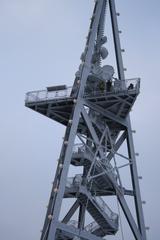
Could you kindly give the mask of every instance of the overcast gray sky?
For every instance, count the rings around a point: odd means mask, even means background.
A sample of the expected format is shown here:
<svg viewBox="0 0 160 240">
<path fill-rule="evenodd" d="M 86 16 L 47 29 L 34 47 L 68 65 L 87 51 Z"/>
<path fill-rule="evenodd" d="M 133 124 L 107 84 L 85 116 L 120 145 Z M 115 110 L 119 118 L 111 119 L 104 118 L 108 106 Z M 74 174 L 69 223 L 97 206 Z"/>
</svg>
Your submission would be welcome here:
<svg viewBox="0 0 160 240">
<path fill-rule="evenodd" d="M 1 86 L 0 151 L 0 239 L 7 240 L 38 240 L 42 226 L 56 165 L 56 160 L 59 154 L 64 130 L 62 126 L 24 107 L 24 100 L 26 91 L 41 89 L 51 85 L 63 84 L 72 85 L 75 73 L 80 62 L 79 58 L 83 50 L 93 6 L 93 0 L 57 0 L 0 0 L 0 72 Z M 119 21 L 120 28 L 123 32 L 121 37 L 122 47 L 126 49 L 124 56 L 124 64 L 127 69 L 126 78 L 141 76 L 142 80 L 141 85 L 141 93 L 131 115 L 133 127 L 138 132 L 134 136 L 136 150 L 141 156 L 137 159 L 139 175 L 144 176 L 141 185 L 142 199 L 147 201 L 144 210 L 146 225 L 151 228 L 148 234 L 148 240 L 159 239 L 159 212 L 160 193 L 159 189 L 160 175 L 159 171 L 160 167 L 159 155 L 160 117 L 159 109 L 160 95 L 159 62 L 160 50 L 159 46 L 160 40 L 159 24 L 160 20 L 160 2 L 156 0 L 150 1 L 140 0 L 118 0 L 117 9 L 121 14 Z"/>
</svg>

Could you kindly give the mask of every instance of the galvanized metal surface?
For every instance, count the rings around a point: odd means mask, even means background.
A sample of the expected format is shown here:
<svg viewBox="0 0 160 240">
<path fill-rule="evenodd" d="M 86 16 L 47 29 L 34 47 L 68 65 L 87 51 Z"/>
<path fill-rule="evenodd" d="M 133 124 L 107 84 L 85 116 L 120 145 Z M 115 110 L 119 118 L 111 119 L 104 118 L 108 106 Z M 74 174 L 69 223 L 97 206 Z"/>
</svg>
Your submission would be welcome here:
<svg viewBox="0 0 160 240">
<path fill-rule="evenodd" d="M 41 240 L 79 239 L 98 240 L 102 239 L 105 235 L 112 235 L 113 239 L 119 228 L 119 217 L 117 213 L 114 213 L 104 200 L 99 196 L 116 196 L 119 202 L 130 227 L 133 235 L 136 240 L 146 240 L 146 236 L 142 206 L 137 170 L 134 147 L 129 113 L 139 93 L 140 83 L 140 79 L 125 80 L 121 49 L 115 4 L 115 0 L 96 0 L 85 48 L 81 58 L 81 63 L 74 82 L 73 87 L 60 86 L 50 87 L 46 90 L 38 91 L 34 91 L 27 93 L 25 102 L 26 106 L 44 115 L 65 125 L 66 130 L 60 155 L 54 180 L 41 238 Z M 112 26 L 115 51 L 117 65 L 118 79 L 114 78 L 114 70 L 112 66 L 101 66 L 102 60 L 107 57 L 108 51 L 103 46 L 107 39 L 104 35 L 104 28 L 106 9 L 107 4 L 109 6 Z M 132 181 L 132 189 L 125 189 L 121 180 L 121 176 L 119 169 L 124 167 L 129 167 Z M 65 197 L 70 198 L 75 198 L 75 202 L 68 211 L 62 220 L 59 219 L 62 202 Z M 68 177 L 69 169 L 71 165 L 78 167 L 83 167 L 83 173 L 72 177 Z M 127 194 L 134 198 L 136 217 L 135 219 L 125 197 Z M 126 141 L 128 153 L 127 156 L 119 153 L 118 150 Z M 127 164 L 117 166 L 116 155 L 127 160 Z M 87 210 L 95 221 L 87 225 L 85 217 Z M 72 219 L 73 215 L 79 209 L 77 221 Z"/>
</svg>

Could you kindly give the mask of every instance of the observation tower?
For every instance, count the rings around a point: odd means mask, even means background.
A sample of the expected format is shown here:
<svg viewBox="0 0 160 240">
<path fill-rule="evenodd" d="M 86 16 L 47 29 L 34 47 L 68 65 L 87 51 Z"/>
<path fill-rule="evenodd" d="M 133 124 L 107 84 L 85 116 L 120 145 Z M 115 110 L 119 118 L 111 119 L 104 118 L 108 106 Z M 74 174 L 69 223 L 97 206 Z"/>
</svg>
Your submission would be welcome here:
<svg viewBox="0 0 160 240">
<path fill-rule="evenodd" d="M 134 148 L 130 118 L 129 114 L 135 102 L 140 90 L 140 79 L 125 79 L 122 57 L 122 51 L 120 43 L 119 31 L 114 0 L 96 0 L 91 21 L 84 51 L 81 56 L 81 62 L 78 70 L 75 75 L 73 86 L 69 87 L 63 85 L 47 87 L 45 90 L 28 92 L 26 95 L 25 106 L 65 126 L 65 133 L 55 175 L 41 237 L 41 240 L 75 240 L 79 239 L 86 240 L 100 240 L 109 236 L 114 240 L 120 229 L 124 218 L 127 222 L 133 236 L 131 239 L 142 240 L 146 240 L 146 234 L 136 162 L 136 156 Z M 103 60 L 107 58 L 108 54 L 107 45 L 107 37 L 104 30 L 106 13 L 110 16 L 112 32 L 114 44 L 116 66 L 104 65 Z M 61 218 L 60 215 L 62 203 L 66 199 L 71 199 L 72 205 L 65 204 L 67 213 Z M 126 187 L 126 182 L 130 180 L 123 181 L 123 173 L 120 169 L 125 169 L 126 176 L 130 176 L 131 182 L 130 187 Z M 108 203 L 112 198 L 116 200 L 119 207 L 119 211 L 112 211 L 113 202 Z M 69 172 L 71 165 L 75 171 L 74 176 L 69 176 Z M 132 199 L 134 204 L 131 209 L 128 198 Z M 124 154 L 120 152 L 124 145 L 126 149 Z M 120 219 L 120 212 L 123 212 L 123 217 Z"/>
</svg>

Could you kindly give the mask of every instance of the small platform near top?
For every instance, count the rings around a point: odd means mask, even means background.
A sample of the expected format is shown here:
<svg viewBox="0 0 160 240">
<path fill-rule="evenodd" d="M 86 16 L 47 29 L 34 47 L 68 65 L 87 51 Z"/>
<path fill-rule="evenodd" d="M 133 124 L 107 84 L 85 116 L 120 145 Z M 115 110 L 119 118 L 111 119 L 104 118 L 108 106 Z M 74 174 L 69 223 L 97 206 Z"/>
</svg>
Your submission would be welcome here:
<svg viewBox="0 0 160 240">
<path fill-rule="evenodd" d="M 74 102 L 75 97 L 73 87 L 66 87 L 65 85 L 59 86 L 49 87 L 45 90 L 34 91 L 26 93 L 25 106 L 32 109 L 48 117 L 65 125 L 67 125 L 70 118 L 70 116 Z M 94 103 L 118 117 L 123 119 L 127 116 L 131 109 L 135 101 L 140 89 L 140 79 L 131 79 L 122 81 L 118 80 L 113 81 L 110 90 L 104 89 L 94 90 L 88 91 L 86 88 L 84 94 L 84 99 L 93 103 Z"/>
</svg>

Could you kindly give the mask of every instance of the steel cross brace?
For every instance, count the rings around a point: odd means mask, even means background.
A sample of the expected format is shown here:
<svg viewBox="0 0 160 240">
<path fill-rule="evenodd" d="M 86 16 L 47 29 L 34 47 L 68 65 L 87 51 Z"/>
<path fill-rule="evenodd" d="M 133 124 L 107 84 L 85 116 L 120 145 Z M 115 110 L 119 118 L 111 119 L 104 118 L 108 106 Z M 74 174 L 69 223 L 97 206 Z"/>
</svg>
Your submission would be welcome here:
<svg viewBox="0 0 160 240">
<path fill-rule="evenodd" d="M 107 158 L 110 162 L 111 160 L 112 159 L 114 155 L 118 150 L 125 140 L 127 136 L 126 130 L 125 132 L 124 130 L 123 134 L 122 134 L 114 145 L 113 148 L 114 151 L 109 153 L 107 156 Z"/>
<path fill-rule="evenodd" d="M 130 211 L 123 194 L 122 193 L 118 186 L 117 186 L 119 191 L 117 191 L 117 188 L 115 189 L 117 193 L 118 199 L 120 203 L 126 217 L 132 230 L 134 235 L 138 240 L 141 239 L 141 235 L 137 227 L 134 219 Z M 84 109 L 83 108 L 82 113 L 85 119 L 86 123 L 89 128 L 92 135 L 95 141 L 98 143 L 99 140 L 94 129 L 88 116 Z M 126 137 L 126 133 L 121 136 L 121 142 L 119 139 L 119 146 L 120 142 L 122 143 L 124 137 Z M 107 172 L 104 172 L 108 175 L 108 176 L 110 180 L 110 177 Z M 115 186 L 115 183 L 111 181 L 114 186 Z"/>
<path fill-rule="evenodd" d="M 68 222 L 71 218 L 79 206 L 79 203 L 77 199 L 70 209 L 64 218 L 63 217 L 62 223 L 67 224 Z"/>
<path fill-rule="evenodd" d="M 117 193 L 118 199 L 120 203 L 126 217 L 136 239 L 139 240 L 141 239 L 141 235 L 139 230 L 131 213 L 128 206 L 123 193 L 117 185 L 115 189 Z M 90 130 L 92 136 L 98 145 L 99 141 L 99 140 L 93 127 L 90 119 L 89 118 L 83 107 L 82 112 L 83 116 L 87 125 Z M 125 134 L 124 132 L 118 142 L 117 147 L 122 144 L 122 143 L 126 137 L 126 131 Z M 112 181 L 112 180 L 106 171 L 105 172 L 105 173 L 108 177 L 113 185 L 114 186 L 115 186 L 115 182 Z"/>
<path fill-rule="evenodd" d="M 96 104 L 91 102 L 92 101 L 86 100 L 84 98 L 84 105 L 88 106 L 91 109 L 101 114 L 105 117 L 114 121 L 117 123 L 121 124 L 122 126 L 126 127 L 126 123 L 125 120 L 124 120 L 119 117 L 118 117 L 114 114 L 110 112 Z"/>
</svg>

